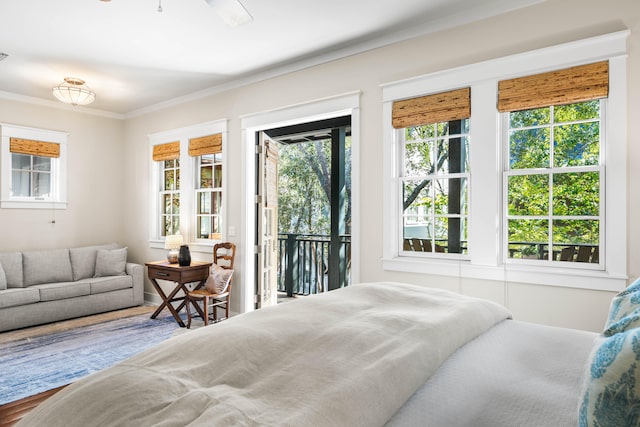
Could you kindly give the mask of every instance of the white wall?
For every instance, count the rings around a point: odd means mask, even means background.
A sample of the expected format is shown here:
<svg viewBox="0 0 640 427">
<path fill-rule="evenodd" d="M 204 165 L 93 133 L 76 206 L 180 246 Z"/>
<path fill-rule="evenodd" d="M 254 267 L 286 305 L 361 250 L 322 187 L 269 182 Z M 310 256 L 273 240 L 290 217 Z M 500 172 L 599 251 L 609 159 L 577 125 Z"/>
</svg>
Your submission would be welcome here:
<svg viewBox="0 0 640 427">
<path fill-rule="evenodd" d="M 382 271 L 382 224 L 381 187 L 382 105 L 380 84 L 499 57 L 630 28 L 629 47 L 628 117 L 629 121 L 628 162 L 629 221 L 628 274 L 631 279 L 640 275 L 640 244 L 633 236 L 640 236 L 640 181 L 640 149 L 634 126 L 640 118 L 640 10 L 638 0 L 617 0 L 613 3 L 594 0 L 549 0 L 535 6 L 453 29 L 436 33 L 221 93 L 126 120 L 121 125 L 111 120 L 48 110 L 9 101 L 0 101 L 0 121 L 69 131 L 70 158 L 69 210 L 60 214 L 55 227 L 49 226 L 45 213 L 0 211 L 3 237 L 0 250 L 58 246 L 118 239 L 129 246 L 132 259 L 141 262 L 165 258 L 164 250 L 150 248 L 148 242 L 149 194 L 149 169 L 148 134 L 224 118 L 228 118 L 228 155 L 229 163 L 228 226 L 235 226 L 238 235 L 228 238 L 237 244 L 239 265 L 252 248 L 243 247 L 242 203 L 244 183 L 240 116 L 275 109 L 359 90 L 362 94 L 360 107 L 361 131 L 360 171 L 356 171 L 361 183 L 359 198 L 361 210 L 359 244 L 360 277 L 362 281 L 394 280 L 436 286 L 494 300 L 507 305 L 519 320 L 598 331 L 602 328 L 612 293 L 583 290 Z M 240 270 L 235 277 L 235 287 L 244 286 Z M 194 254 L 194 259 L 209 258 L 207 254 Z M 92 179 L 97 181 L 98 191 L 92 191 Z M 235 312 L 239 308 L 237 298 L 232 304 Z M 146 289 L 151 295 L 152 287 L 147 283 Z"/>
<path fill-rule="evenodd" d="M 19 102 L 0 99 L 0 122 L 44 129 L 68 132 L 67 209 L 0 209 L 0 251 L 48 249 L 111 242 L 126 244 L 121 207 L 126 189 L 124 178 L 123 153 L 123 134 L 124 124 L 121 120 L 74 112 L 69 110 L 56 109 Z"/>
</svg>

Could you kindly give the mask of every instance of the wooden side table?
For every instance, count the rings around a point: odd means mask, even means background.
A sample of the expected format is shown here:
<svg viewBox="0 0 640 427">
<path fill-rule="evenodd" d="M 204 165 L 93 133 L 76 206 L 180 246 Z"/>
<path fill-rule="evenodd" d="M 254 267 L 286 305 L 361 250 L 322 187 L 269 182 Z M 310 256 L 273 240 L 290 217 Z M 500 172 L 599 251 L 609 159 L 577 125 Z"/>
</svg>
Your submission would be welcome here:
<svg viewBox="0 0 640 427">
<path fill-rule="evenodd" d="M 192 261 L 190 266 L 181 266 L 178 264 L 171 264 L 167 261 L 159 261 L 146 263 L 149 279 L 163 301 L 150 317 L 154 320 L 164 308 L 168 308 L 178 324 L 182 327 L 186 326 L 178 314 L 185 307 L 186 301 L 185 296 L 188 291 L 186 287 L 186 283 L 199 282 L 196 289 L 204 284 L 209 274 L 209 269 L 213 262 L 204 262 Z M 158 284 L 157 280 L 163 280 L 175 282 L 175 288 L 167 295 Z M 175 297 L 181 289 L 183 292 L 183 296 Z M 174 307 L 172 303 L 180 301 L 178 306 Z"/>
</svg>

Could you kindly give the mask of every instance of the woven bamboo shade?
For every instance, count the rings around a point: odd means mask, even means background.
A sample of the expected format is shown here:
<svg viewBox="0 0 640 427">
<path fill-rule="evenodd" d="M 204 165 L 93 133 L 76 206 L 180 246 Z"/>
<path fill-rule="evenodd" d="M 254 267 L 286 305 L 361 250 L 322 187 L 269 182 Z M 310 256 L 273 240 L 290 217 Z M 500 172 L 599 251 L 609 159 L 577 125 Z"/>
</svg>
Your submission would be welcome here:
<svg viewBox="0 0 640 427">
<path fill-rule="evenodd" d="M 471 113 L 470 102 L 470 87 L 456 90 L 404 100 L 394 102 L 392 109 L 392 124 L 394 128 L 403 128 L 407 127 L 469 118 Z"/>
<path fill-rule="evenodd" d="M 174 142 L 156 145 L 153 148 L 153 153 L 152 157 L 154 161 L 174 160 L 180 158 L 180 144 L 179 140 Z"/>
<path fill-rule="evenodd" d="M 561 70 L 507 80 L 499 81 L 498 110 L 502 112 L 516 111 L 550 106 L 581 102 L 608 97 L 608 61 L 568 68 Z"/>
<path fill-rule="evenodd" d="M 56 143 L 31 140 L 16 138 L 11 137 L 10 140 L 10 152 L 14 153 L 39 156 L 43 157 L 58 158 L 60 157 L 60 144 Z"/>
<path fill-rule="evenodd" d="M 222 134 L 218 132 L 217 134 L 205 136 L 197 138 L 190 139 L 189 144 L 189 155 L 194 157 L 209 154 L 214 154 L 222 152 Z"/>
</svg>

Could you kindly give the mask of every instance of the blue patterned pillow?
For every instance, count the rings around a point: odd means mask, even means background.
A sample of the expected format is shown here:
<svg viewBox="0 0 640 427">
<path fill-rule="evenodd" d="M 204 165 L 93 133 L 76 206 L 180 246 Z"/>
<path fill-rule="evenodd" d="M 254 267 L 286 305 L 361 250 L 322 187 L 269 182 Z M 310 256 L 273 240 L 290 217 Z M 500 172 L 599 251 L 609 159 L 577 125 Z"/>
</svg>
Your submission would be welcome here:
<svg viewBox="0 0 640 427">
<path fill-rule="evenodd" d="M 600 426 L 598 427 L 614 426 L 619 427 L 640 425 L 640 329 L 636 328 L 617 333 L 611 336 L 600 339 L 597 343 L 590 357 L 588 369 L 585 376 L 579 413 L 579 426 L 583 427 Z"/>
<path fill-rule="evenodd" d="M 632 314 L 638 309 L 640 308 L 640 278 L 639 278 L 621 292 L 612 300 L 605 328 L 608 328 L 615 323 Z"/>
</svg>

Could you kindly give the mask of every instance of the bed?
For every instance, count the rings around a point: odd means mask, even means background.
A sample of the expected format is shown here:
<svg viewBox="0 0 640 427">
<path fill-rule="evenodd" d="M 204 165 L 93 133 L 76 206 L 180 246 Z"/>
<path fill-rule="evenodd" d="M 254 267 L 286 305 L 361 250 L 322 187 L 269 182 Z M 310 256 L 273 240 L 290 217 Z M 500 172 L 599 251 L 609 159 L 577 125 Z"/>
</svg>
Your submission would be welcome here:
<svg viewBox="0 0 640 427">
<path fill-rule="evenodd" d="M 399 283 L 366 283 L 237 316 L 218 324 L 184 333 L 117 365 L 76 382 L 40 405 L 20 422 L 19 426 L 256 426 L 260 425 L 307 426 L 562 426 L 589 425 L 590 415 L 600 407 L 597 387 L 591 384 L 592 363 L 603 337 L 594 333 L 543 326 L 512 320 L 510 312 L 498 304 L 437 289 Z"/>
</svg>

